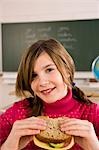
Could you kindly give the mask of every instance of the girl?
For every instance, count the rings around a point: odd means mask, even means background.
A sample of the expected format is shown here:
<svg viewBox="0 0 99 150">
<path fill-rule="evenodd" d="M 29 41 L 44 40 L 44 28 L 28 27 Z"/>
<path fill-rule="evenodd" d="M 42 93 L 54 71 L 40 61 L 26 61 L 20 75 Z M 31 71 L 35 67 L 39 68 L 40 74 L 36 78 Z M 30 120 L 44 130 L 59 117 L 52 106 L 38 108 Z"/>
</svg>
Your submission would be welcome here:
<svg viewBox="0 0 99 150">
<path fill-rule="evenodd" d="M 36 147 L 33 142 L 33 135 L 37 134 L 42 130 L 46 129 L 46 122 L 42 119 L 41 119 L 36 116 L 42 115 L 52 117 L 57 117 L 66 116 L 66 120 L 60 124 L 60 130 L 74 136 L 75 140 L 75 143 L 71 150 L 99 150 L 99 140 L 98 142 L 99 134 L 99 105 L 95 104 L 88 100 L 88 99 L 80 89 L 75 86 L 73 82 L 74 78 L 74 74 L 75 68 L 74 63 L 71 57 L 62 45 L 57 41 L 53 39 L 47 40 L 40 40 L 33 44 L 26 52 L 23 56 L 19 68 L 17 76 L 16 85 L 16 96 L 26 96 L 26 90 L 31 94 L 31 97 L 27 98 L 16 103 L 4 113 L 0 116 L 0 138 L 1 150 L 40 150 L 40 148 Z"/>
</svg>

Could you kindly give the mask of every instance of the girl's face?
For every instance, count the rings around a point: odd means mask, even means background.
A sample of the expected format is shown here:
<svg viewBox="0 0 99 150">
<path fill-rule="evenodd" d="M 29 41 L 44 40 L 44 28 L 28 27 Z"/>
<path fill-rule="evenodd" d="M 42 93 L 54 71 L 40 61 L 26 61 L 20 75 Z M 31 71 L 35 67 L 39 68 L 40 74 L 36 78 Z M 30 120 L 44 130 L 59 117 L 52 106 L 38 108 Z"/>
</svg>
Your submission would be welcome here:
<svg viewBox="0 0 99 150">
<path fill-rule="evenodd" d="M 38 58 L 35 63 L 34 68 L 33 79 L 31 83 L 31 87 L 35 94 L 39 97 L 45 102 L 48 103 L 52 103 L 58 100 L 59 100 L 64 97 L 67 93 L 67 87 L 63 80 L 61 73 L 59 72 L 56 66 L 50 57 L 46 52 L 43 52 Z"/>
</svg>

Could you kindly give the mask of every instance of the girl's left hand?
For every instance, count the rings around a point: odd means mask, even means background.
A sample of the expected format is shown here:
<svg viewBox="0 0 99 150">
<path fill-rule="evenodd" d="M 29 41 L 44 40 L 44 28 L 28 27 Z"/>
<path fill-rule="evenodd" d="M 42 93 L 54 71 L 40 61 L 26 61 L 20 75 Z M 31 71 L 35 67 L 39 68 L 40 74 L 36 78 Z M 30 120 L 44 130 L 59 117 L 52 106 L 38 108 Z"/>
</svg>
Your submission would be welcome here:
<svg viewBox="0 0 99 150">
<path fill-rule="evenodd" d="M 67 134 L 72 135 L 75 137 L 75 142 L 81 146 L 84 150 L 99 150 L 99 142 L 97 137 L 92 123 L 86 120 L 82 120 L 73 118 L 69 118 L 65 117 L 67 118 L 62 122 L 61 123 L 60 125 L 61 131 L 65 131 Z"/>
</svg>

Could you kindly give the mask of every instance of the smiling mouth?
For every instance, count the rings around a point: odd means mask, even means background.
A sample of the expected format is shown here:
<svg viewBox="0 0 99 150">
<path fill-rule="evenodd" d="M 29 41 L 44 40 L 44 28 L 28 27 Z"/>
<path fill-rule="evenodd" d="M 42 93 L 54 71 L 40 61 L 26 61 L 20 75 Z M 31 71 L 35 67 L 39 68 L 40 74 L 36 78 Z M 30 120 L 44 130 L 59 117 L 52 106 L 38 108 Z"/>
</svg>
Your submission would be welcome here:
<svg viewBox="0 0 99 150">
<path fill-rule="evenodd" d="M 46 95 L 51 93 L 55 88 L 54 86 L 54 88 L 46 89 L 47 90 L 43 90 L 40 92 Z"/>
</svg>

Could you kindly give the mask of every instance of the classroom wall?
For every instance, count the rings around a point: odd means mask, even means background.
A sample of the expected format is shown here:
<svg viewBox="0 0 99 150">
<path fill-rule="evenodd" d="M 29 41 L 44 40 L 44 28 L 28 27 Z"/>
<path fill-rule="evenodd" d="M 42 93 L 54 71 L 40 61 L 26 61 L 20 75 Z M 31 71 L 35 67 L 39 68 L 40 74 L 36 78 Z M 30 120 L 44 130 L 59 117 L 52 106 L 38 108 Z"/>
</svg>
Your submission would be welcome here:
<svg viewBox="0 0 99 150">
<path fill-rule="evenodd" d="M 99 18 L 99 1 L 97 0 L 83 0 L 85 1 L 79 0 L 0 0 L 0 23 L 19 22 L 39 21 L 46 21 L 65 20 L 71 20 L 88 19 L 94 19 Z M 1 24 L 0 26 L 0 73 L 2 70 L 2 55 L 1 42 L 2 39 L 1 34 Z"/>
<path fill-rule="evenodd" d="M 2 13 L 1 4 L 0 7 L 0 75 L 2 71 L 2 53 L 1 40 L 1 19 L 2 21 L 1 17 L 2 15 L 1 11 Z"/>
<path fill-rule="evenodd" d="M 18 22 L 24 22 L 46 21 L 65 20 L 70 20 L 89 19 L 95 19 L 99 18 L 99 0 L 0 0 L 0 71 L 2 71 L 2 58 L 1 39 L 2 41 L 1 34 L 1 23 Z M 10 95 L 8 94 L 14 91 L 14 85 L 10 85 L 4 84 L 0 81 L 0 108 L 2 108 L 9 105 L 13 102 L 17 100 L 16 99 L 13 95 Z"/>
<path fill-rule="evenodd" d="M 0 37 L 0 74 L 2 71 L 2 52 L 1 39 L 1 35 Z M 0 36 L 1 34 L 1 23 L 0 25 Z"/>
<path fill-rule="evenodd" d="M 1 7 L 3 8 L 2 11 L 2 22 L 7 22 L 32 21 L 53 20 L 76 19 L 80 19 L 95 18 L 99 17 L 98 15 L 99 13 L 98 7 L 99 1 L 97 0 L 83 0 L 85 1 L 79 0 L 20 0 L 1 0 Z"/>
</svg>

